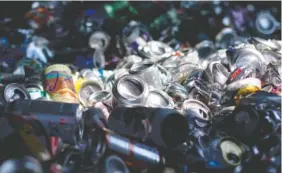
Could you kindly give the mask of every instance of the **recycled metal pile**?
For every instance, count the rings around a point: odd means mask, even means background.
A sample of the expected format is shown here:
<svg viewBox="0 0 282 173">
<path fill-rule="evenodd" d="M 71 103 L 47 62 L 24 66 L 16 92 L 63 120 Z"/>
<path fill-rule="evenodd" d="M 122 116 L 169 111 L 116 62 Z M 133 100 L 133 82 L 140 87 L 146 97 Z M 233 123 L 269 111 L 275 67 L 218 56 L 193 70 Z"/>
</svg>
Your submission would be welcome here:
<svg viewBox="0 0 282 173">
<path fill-rule="evenodd" d="M 96 2 L 42 1 L 32 3 L 32 7 L 24 16 L 26 27 L 18 27 L 11 18 L 4 18 L 1 23 L 3 32 L 0 45 L 0 173 L 97 173 L 254 173 L 272 173 L 281 172 L 281 48 L 280 19 L 276 19 L 281 9 L 275 6 L 262 7 L 259 3 L 219 2 L 129 2 L 125 1 L 113 2 Z"/>
</svg>

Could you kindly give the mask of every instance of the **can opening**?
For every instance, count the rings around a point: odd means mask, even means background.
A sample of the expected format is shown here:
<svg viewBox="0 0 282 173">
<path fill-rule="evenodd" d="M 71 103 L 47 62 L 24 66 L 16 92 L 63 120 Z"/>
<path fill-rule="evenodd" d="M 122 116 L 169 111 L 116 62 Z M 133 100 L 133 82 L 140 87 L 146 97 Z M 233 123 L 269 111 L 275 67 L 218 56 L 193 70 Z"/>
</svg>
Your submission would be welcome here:
<svg viewBox="0 0 282 173">
<path fill-rule="evenodd" d="M 144 91 L 144 87 L 140 81 L 134 79 L 128 78 L 124 78 L 118 85 L 118 91 L 122 97 L 126 98 L 127 99 L 137 98 L 142 95 Z"/>
<path fill-rule="evenodd" d="M 111 93 L 107 91 L 98 91 L 94 93 L 89 97 L 89 100 L 94 101 L 98 101 L 96 102 L 104 100 L 110 97 Z"/>
<path fill-rule="evenodd" d="M 17 97 L 24 99 L 25 98 L 25 94 L 23 93 L 24 92 L 19 89 L 15 89 L 14 92 L 15 95 L 17 95 Z"/>
<path fill-rule="evenodd" d="M 117 172 L 128 173 L 128 169 L 125 164 L 123 160 L 116 156 L 109 156 L 106 160 L 105 168 L 105 172 Z"/>
</svg>

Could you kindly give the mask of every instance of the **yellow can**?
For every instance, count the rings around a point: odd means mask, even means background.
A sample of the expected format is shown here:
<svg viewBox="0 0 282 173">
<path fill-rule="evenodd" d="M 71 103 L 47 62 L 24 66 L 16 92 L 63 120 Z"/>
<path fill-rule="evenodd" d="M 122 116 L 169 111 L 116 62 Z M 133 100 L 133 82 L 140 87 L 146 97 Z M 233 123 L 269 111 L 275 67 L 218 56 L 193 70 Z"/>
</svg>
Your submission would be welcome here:
<svg viewBox="0 0 282 173">
<path fill-rule="evenodd" d="M 261 90 L 259 89 L 262 89 L 257 86 L 250 85 L 246 86 L 238 90 L 234 98 L 235 99 L 235 103 L 238 105 L 240 101 L 241 98 L 255 92 Z"/>
</svg>

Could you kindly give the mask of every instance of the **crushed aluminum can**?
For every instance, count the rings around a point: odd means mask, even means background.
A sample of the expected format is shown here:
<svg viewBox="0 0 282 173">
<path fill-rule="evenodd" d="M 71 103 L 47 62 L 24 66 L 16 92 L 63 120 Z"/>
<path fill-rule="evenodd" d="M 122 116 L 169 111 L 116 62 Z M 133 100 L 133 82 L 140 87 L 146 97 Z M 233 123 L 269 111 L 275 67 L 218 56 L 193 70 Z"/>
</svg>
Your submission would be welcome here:
<svg viewBox="0 0 282 173">
<path fill-rule="evenodd" d="M 129 74 L 133 75 L 138 77 L 148 84 L 150 87 L 158 89 L 163 89 L 163 83 L 161 78 L 161 74 L 157 65 L 152 61 L 148 60 L 145 60 L 139 63 L 133 64 L 129 71 Z"/>
<path fill-rule="evenodd" d="M 211 124 L 213 116 L 212 113 L 208 107 L 203 103 L 197 100 L 191 99 L 187 99 L 189 100 L 185 100 L 182 106 L 182 113 L 186 116 L 192 127 L 191 130 L 199 129 L 200 128 L 204 128 Z"/>
<path fill-rule="evenodd" d="M 5 86 L 3 93 L 4 99 L 6 102 L 12 102 L 18 99 L 30 99 L 30 95 L 24 86 L 25 85 L 21 85 L 16 83 L 12 83 Z"/>
<path fill-rule="evenodd" d="M 201 156 L 205 159 L 206 163 L 206 166 L 210 168 L 214 168 L 221 169 L 233 167 L 233 168 L 239 165 L 249 158 L 250 156 L 250 152 L 248 146 L 242 143 L 236 139 L 232 137 L 224 136 L 218 136 L 213 139 L 209 137 L 205 140 L 201 140 L 205 138 L 201 137 L 199 139 L 199 143 L 198 148 L 197 150 L 204 156 Z"/>
<path fill-rule="evenodd" d="M 147 98 L 149 93 L 149 86 L 139 78 L 135 76 L 129 75 L 124 75 L 115 81 L 112 91 L 113 95 L 113 106 L 120 105 L 128 106 L 141 105 L 145 104 Z"/>
<path fill-rule="evenodd" d="M 272 109 L 274 110 L 278 108 L 279 109 L 281 101 L 281 96 L 274 93 L 268 92 L 262 90 L 248 95 L 240 100 L 240 105 L 249 105 L 258 106 L 262 109 Z"/>
<path fill-rule="evenodd" d="M 231 105 L 235 104 L 233 103 L 238 104 L 241 98 L 247 95 L 257 91 L 261 90 L 261 81 L 257 78 L 253 78 L 249 77 L 251 78 L 247 78 L 237 81 L 231 83 L 226 86 L 225 92 L 221 98 L 220 103 L 224 105 L 227 104 L 231 104 Z"/>
<path fill-rule="evenodd" d="M 169 85 L 167 84 L 173 80 L 172 78 L 172 74 L 165 68 L 159 64 L 157 64 L 158 70 L 159 70 L 162 81 L 163 86 Z"/>
<path fill-rule="evenodd" d="M 142 58 L 136 55 L 130 55 L 125 57 L 124 58 L 121 62 L 120 61 L 117 65 L 117 69 L 123 68 L 130 69 L 133 64 L 138 63 L 142 61 Z"/>
<path fill-rule="evenodd" d="M 90 103 L 89 103 L 91 95 L 92 95 L 99 91 L 103 90 L 103 87 L 100 82 L 98 82 L 94 80 L 87 80 L 86 78 L 86 81 L 82 83 L 80 88 L 78 92 L 78 96 L 79 100 L 84 106 L 88 106 L 92 104 Z"/>
<path fill-rule="evenodd" d="M 274 88 L 272 89 L 277 90 L 274 92 L 280 93 L 281 91 L 281 78 L 282 70 L 281 65 L 279 61 L 275 61 L 277 62 L 271 63 L 269 64 L 266 72 L 262 78 L 261 80 L 262 80 L 263 85 L 266 85 L 271 84 Z"/>
<path fill-rule="evenodd" d="M 151 107 L 168 108 L 174 108 L 174 103 L 171 97 L 167 94 L 161 90 L 151 90 L 149 93 L 148 97 L 147 98 L 146 105 L 147 107 Z"/>
<path fill-rule="evenodd" d="M 258 51 L 257 51 L 253 45 L 247 44 L 249 45 L 243 45 L 237 46 L 241 48 L 229 48 L 226 53 L 229 59 L 229 62 L 230 70 L 233 71 L 237 68 L 240 67 L 244 66 L 247 64 L 251 67 L 256 69 L 257 70 L 259 75 L 263 74 L 265 72 L 266 68 L 266 61 L 262 54 Z"/>
<path fill-rule="evenodd" d="M 93 95 L 92 93 L 88 99 L 88 104 L 89 102 L 88 106 L 93 105 L 98 102 L 102 102 L 110 106 L 111 106 L 112 102 L 112 93 L 108 91 L 104 90 L 99 90 L 101 91 L 94 92 Z"/>
<path fill-rule="evenodd" d="M 219 62 L 214 61 L 210 63 L 206 69 L 205 68 L 204 75 L 206 75 L 208 82 L 213 83 L 219 83 L 220 85 L 224 85 L 226 82 L 228 78 L 229 74 L 228 70 Z"/>
<path fill-rule="evenodd" d="M 257 73 L 256 69 L 252 68 L 248 66 L 242 66 L 237 68 L 233 71 L 232 71 L 228 77 L 228 80 L 226 82 L 227 85 L 233 82 L 241 80 L 247 78 L 256 78 L 257 74 Z"/>
<path fill-rule="evenodd" d="M 187 93 L 186 88 L 181 85 L 177 83 L 170 83 L 166 86 L 165 91 L 173 100 L 175 105 L 179 107 L 181 107 L 182 103 L 188 98 L 188 94 Z"/>
<path fill-rule="evenodd" d="M 149 42 L 143 46 L 140 46 L 138 49 L 139 55 L 145 58 L 149 59 L 154 62 L 156 62 L 160 61 L 165 58 L 170 57 L 174 51 L 173 50 L 173 49 L 164 43 L 159 41 L 153 41 L 149 41 Z"/>
<path fill-rule="evenodd" d="M 203 75 L 204 70 L 199 68 L 196 68 L 192 69 L 192 68 L 187 72 L 189 72 L 187 76 L 186 75 L 186 79 L 181 82 L 181 83 L 186 89 L 189 94 L 191 93 L 191 92 L 195 87 L 195 83 L 197 80 L 201 80 L 201 79 Z"/>
<path fill-rule="evenodd" d="M 281 49 L 281 45 L 280 45 L 273 40 L 268 39 L 268 40 L 257 37 L 253 37 L 249 39 L 249 42 L 255 45 L 256 49 L 257 49 L 262 52 L 262 51 L 266 50 L 279 51 L 277 50 Z"/>
</svg>

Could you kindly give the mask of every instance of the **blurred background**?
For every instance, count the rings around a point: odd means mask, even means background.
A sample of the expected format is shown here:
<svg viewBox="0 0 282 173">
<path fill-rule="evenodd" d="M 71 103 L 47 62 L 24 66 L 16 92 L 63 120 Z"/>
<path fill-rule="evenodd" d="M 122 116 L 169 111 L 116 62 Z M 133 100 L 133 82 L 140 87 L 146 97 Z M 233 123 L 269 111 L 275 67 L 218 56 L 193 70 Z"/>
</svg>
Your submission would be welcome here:
<svg viewBox="0 0 282 173">
<path fill-rule="evenodd" d="M 124 50 L 120 50 L 119 45 L 120 36 L 130 21 L 137 21 L 143 24 L 146 31 L 148 31 L 154 40 L 159 40 L 167 43 L 173 40 L 180 44 L 171 45 L 172 47 L 179 45 L 188 47 L 196 44 L 204 40 L 210 40 L 215 41 L 217 35 L 225 28 L 232 28 L 232 32 L 243 38 L 248 38 L 254 36 L 266 39 L 281 39 L 281 33 L 280 25 L 281 17 L 281 2 L 277 1 L 242 1 L 238 2 L 218 1 L 178 1 L 174 2 L 150 1 L 120 1 L 116 2 L 106 1 L 97 1 L 93 2 L 87 1 L 50 1 L 30 2 L 15 1 L 11 2 L 0 2 L 0 37 L 4 38 L 4 42 L 18 46 L 23 43 L 28 32 L 35 35 L 44 37 L 51 42 L 51 46 L 55 51 L 55 56 L 54 60 L 62 63 L 75 61 L 78 56 L 83 57 L 92 56 L 92 51 L 87 52 L 89 37 L 94 31 L 101 30 L 108 34 L 112 39 L 105 53 L 106 59 L 121 58 L 124 56 Z M 115 68 L 116 63 L 106 63 L 105 69 L 111 69 Z M 24 29 L 20 33 L 18 29 Z M 35 22 L 39 27 L 34 26 Z"/>
</svg>

